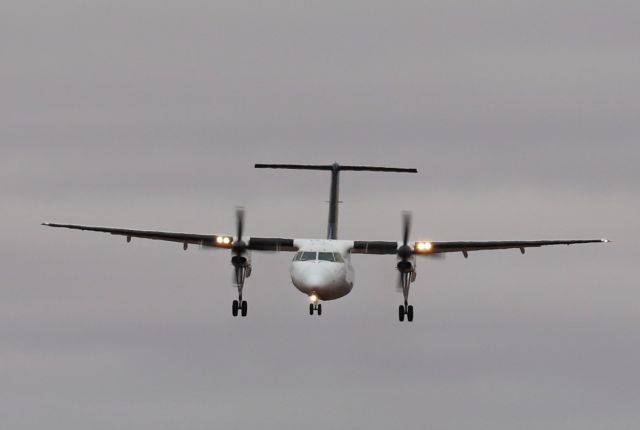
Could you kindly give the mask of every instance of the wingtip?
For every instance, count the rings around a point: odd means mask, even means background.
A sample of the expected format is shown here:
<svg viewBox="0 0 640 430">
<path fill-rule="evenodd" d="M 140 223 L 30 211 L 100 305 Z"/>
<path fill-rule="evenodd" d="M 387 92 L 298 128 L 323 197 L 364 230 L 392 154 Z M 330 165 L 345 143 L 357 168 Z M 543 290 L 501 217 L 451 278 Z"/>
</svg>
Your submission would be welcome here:
<svg viewBox="0 0 640 430">
<path fill-rule="evenodd" d="M 602 237 L 601 242 L 605 243 L 609 243 L 613 241 L 610 240 L 605 238 L 603 238 Z"/>
<path fill-rule="evenodd" d="M 45 226 L 49 226 L 52 224 L 48 222 L 42 222 L 41 225 Z"/>
</svg>

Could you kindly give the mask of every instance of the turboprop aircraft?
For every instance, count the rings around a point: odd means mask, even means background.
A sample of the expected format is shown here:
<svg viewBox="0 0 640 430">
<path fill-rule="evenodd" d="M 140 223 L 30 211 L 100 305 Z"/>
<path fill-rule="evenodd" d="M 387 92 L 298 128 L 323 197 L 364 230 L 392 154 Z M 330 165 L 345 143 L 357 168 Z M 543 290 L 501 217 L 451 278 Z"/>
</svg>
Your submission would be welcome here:
<svg viewBox="0 0 640 430">
<path fill-rule="evenodd" d="M 322 302 L 338 299 L 348 294 L 354 286 L 354 269 L 351 262 L 351 254 L 363 254 L 394 255 L 398 261 L 396 267 L 399 274 L 398 287 L 403 292 L 404 302 L 398 309 L 399 321 L 413 321 L 414 309 L 408 302 L 410 285 L 416 280 L 416 257 L 436 257 L 453 252 L 461 252 L 466 259 L 471 251 L 506 249 L 519 249 L 523 255 L 526 248 L 553 245 L 568 245 L 586 243 L 610 242 L 606 239 L 566 240 L 455 242 L 423 241 L 410 241 L 411 216 L 406 212 L 403 217 L 402 241 L 359 241 L 338 239 L 339 176 L 342 171 L 359 171 L 417 173 L 417 169 L 343 165 L 336 163 L 330 165 L 256 164 L 255 168 L 329 171 L 331 176 L 327 239 L 305 239 L 274 237 L 244 237 L 244 210 L 238 209 L 236 215 L 236 235 L 195 234 L 99 227 L 68 224 L 42 223 L 47 226 L 109 233 L 126 237 L 128 243 L 134 238 L 168 241 L 181 243 L 186 251 L 190 243 L 206 248 L 220 248 L 230 250 L 234 276 L 234 282 L 238 292 L 238 299 L 232 301 L 232 316 L 247 316 L 248 302 L 242 298 L 245 279 L 251 276 L 251 251 L 274 251 L 295 253 L 290 268 L 291 279 L 294 286 L 309 298 L 309 315 L 322 315 Z"/>
</svg>

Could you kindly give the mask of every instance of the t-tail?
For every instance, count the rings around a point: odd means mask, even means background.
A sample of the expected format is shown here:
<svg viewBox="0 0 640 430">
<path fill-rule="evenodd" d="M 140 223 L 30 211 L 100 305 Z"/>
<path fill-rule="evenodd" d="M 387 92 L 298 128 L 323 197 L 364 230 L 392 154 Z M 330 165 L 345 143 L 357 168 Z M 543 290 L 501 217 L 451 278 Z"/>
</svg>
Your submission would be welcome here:
<svg viewBox="0 0 640 430">
<path fill-rule="evenodd" d="M 418 173 L 416 168 L 400 168 L 386 167 L 341 165 L 335 163 L 331 165 L 309 165 L 287 164 L 255 164 L 255 168 L 289 169 L 296 170 L 322 170 L 331 172 L 331 179 L 329 209 L 328 222 L 327 239 L 337 239 L 338 235 L 338 215 L 339 193 L 339 176 L 341 171 L 365 171 L 388 172 Z"/>
</svg>

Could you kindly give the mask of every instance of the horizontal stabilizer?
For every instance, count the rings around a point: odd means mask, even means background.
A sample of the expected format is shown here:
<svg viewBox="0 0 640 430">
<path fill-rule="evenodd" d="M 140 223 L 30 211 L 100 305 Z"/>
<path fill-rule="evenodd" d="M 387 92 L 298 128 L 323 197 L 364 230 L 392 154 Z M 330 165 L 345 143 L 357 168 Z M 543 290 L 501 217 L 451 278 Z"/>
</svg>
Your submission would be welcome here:
<svg viewBox="0 0 640 430">
<path fill-rule="evenodd" d="M 413 168 L 399 168 L 391 167 L 369 166 L 340 165 L 336 163 L 331 165 L 313 165 L 291 164 L 255 164 L 255 168 L 287 169 L 298 170 L 314 170 L 337 171 L 367 171 L 390 172 L 394 172 L 417 173 L 417 169 Z"/>
</svg>

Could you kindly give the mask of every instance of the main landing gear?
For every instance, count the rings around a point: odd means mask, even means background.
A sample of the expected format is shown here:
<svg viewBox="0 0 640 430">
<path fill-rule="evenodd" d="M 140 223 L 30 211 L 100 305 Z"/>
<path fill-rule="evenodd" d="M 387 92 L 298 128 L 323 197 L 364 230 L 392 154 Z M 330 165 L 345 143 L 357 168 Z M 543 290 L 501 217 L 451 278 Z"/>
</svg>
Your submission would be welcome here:
<svg viewBox="0 0 640 430">
<path fill-rule="evenodd" d="M 250 274 L 250 267 L 240 267 L 236 267 L 236 283 L 238 291 L 238 300 L 234 300 L 232 304 L 232 316 L 237 317 L 239 312 L 242 317 L 245 317 L 247 314 L 248 305 L 246 300 L 243 300 L 242 295 L 245 277 Z"/>
<path fill-rule="evenodd" d="M 398 311 L 399 321 L 404 321 L 405 315 L 409 322 L 413 321 L 414 311 L 413 306 L 408 304 L 409 287 L 412 281 L 415 280 L 415 272 L 401 272 L 400 281 L 401 286 L 404 298 L 404 304 L 399 306 Z"/>
<path fill-rule="evenodd" d="M 413 316 L 414 312 L 413 307 L 414 306 L 405 304 L 406 305 L 400 305 L 399 308 L 399 321 L 404 321 L 405 316 L 406 314 L 407 320 L 409 322 L 413 321 Z"/>
<path fill-rule="evenodd" d="M 309 313 L 310 315 L 314 315 L 314 311 L 317 312 L 317 315 L 322 315 L 322 304 L 318 303 L 317 304 L 311 303 L 309 306 Z"/>
<path fill-rule="evenodd" d="M 234 300 L 232 304 L 232 313 L 235 318 L 237 316 L 239 311 L 240 311 L 241 316 L 244 317 L 247 315 L 247 301 L 241 300 Z"/>
</svg>

